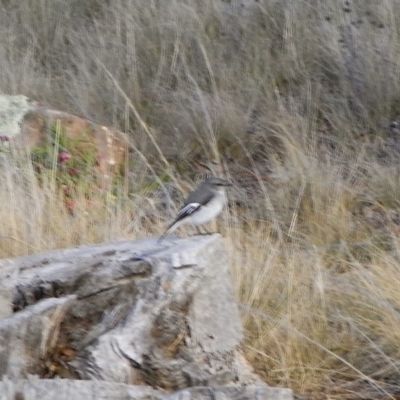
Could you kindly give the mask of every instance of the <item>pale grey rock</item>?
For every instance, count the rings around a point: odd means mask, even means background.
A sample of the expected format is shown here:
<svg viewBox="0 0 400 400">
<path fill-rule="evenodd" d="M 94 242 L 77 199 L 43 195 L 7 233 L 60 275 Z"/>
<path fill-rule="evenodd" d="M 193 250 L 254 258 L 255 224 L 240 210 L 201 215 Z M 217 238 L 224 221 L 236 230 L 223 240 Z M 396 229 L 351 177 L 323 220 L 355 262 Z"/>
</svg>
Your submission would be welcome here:
<svg viewBox="0 0 400 400">
<path fill-rule="evenodd" d="M 214 388 L 206 387 L 195 387 L 179 391 L 165 397 L 165 400 L 242 400 L 248 400 L 252 399 L 257 400 L 293 400 L 293 394 L 290 389 L 253 386 L 239 387 L 229 386 L 227 387 L 218 387 Z"/>
<path fill-rule="evenodd" d="M 4 135 L 10 137 L 10 138 L 19 134 L 21 129 L 20 125 L 25 115 L 31 107 L 27 97 L 21 95 L 17 96 L 4 95 L 0 95 L 0 136 Z"/>
<path fill-rule="evenodd" d="M 214 388 L 202 387 L 194 387 L 171 393 L 167 393 L 163 391 L 143 386 L 135 386 L 108 382 L 94 381 L 80 381 L 64 379 L 62 380 L 41 380 L 32 378 L 28 380 L 14 382 L 6 378 L 3 382 L 0 382 L 0 400 L 14 400 L 19 398 L 26 400 L 107 400 L 111 399 L 116 400 L 216 400 L 293 400 L 292 391 L 288 389 L 253 386 L 241 387 L 218 387 Z"/>
<path fill-rule="evenodd" d="M 290 391 L 270 391 L 254 373 L 240 352 L 242 331 L 238 309 L 233 296 L 228 268 L 228 259 L 221 236 L 214 234 L 181 239 L 167 238 L 160 246 L 154 238 L 135 241 L 119 240 L 110 243 L 58 250 L 0 261 L 0 330 L 2 341 L 0 349 L 0 374 L 9 376 L 14 383 L 32 373 L 42 378 L 66 378 L 62 380 L 38 380 L 22 383 L 24 389 L 32 392 L 32 398 L 47 399 L 53 385 L 66 385 L 63 392 L 82 393 L 68 398 L 106 398 L 107 388 L 116 387 L 117 393 L 107 398 L 203 399 L 218 398 L 256 399 L 260 398 L 285 399 L 290 397 L 262 397 L 267 396 L 286 396 Z M 2 383 L 10 386 L 10 381 Z"/>
<path fill-rule="evenodd" d="M 239 314 L 231 289 L 227 258 L 220 235 L 207 235 L 188 239 L 167 239 L 161 246 L 153 239 L 134 241 L 122 240 L 102 245 L 60 250 L 0 261 L 0 308 L 10 314 L 10 302 L 16 312 L 10 319 L 18 318 L 21 313 L 28 312 L 42 299 L 63 298 L 70 295 L 76 296 L 63 319 L 60 337 L 54 347 L 58 349 L 66 349 L 70 357 L 57 357 L 47 360 L 52 366 L 54 374 L 69 378 L 92 379 L 124 383 L 143 383 L 170 389 L 177 389 L 195 385 L 224 384 L 235 382 L 254 383 L 259 379 L 243 364 L 243 375 L 236 355 L 242 336 Z"/>
<path fill-rule="evenodd" d="M 68 309 L 72 304 L 75 296 L 71 295 L 60 299 L 53 298 L 44 300 L 12 316 L 0 320 L 0 377 L 6 375 L 12 378 L 23 378 L 28 376 L 28 374 L 39 373 L 44 369 L 43 362 L 49 355 L 56 343 L 60 325 Z"/>
</svg>

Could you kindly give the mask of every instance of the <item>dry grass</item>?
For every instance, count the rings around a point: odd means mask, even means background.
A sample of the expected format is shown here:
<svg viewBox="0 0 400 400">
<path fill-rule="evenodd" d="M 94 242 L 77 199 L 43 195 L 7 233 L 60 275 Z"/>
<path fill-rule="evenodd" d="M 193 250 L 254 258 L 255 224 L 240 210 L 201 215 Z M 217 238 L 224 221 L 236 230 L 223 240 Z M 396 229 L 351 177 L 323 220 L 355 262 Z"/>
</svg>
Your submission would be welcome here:
<svg viewBox="0 0 400 400">
<path fill-rule="evenodd" d="M 2 155 L 0 169 L 0 258 L 48 249 L 109 240 L 123 236 L 133 238 L 159 234 L 164 226 L 163 188 L 157 183 L 172 175 L 187 191 L 200 163 L 214 165 L 237 182 L 230 209 L 219 222 L 219 229 L 227 238 L 232 261 L 232 273 L 246 331 L 245 351 L 257 370 L 269 384 L 287 386 L 310 398 L 389 398 L 399 393 L 400 275 L 398 271 L 400 252 L 400 218 L 399 143 L 394 131 L 385 130 L 382 123 L 399 115 L 400 94 L 400 2 L 393 0 L 383 2 L 355 1 L 343 7 L 335 0 L 284 1 L 263 0 L 238 3 L 215 0 L 142 1 L 0 0 L 0 88 L 3 93 L 25 95 L 129 132 L 137 150 L 127 176 L 100 191 L 84 182 L 77 183 L 74 217 L 67 212 L 54 168 L 40 182 L 30 163 L 15 162 Z M 160 161 L 160 149 L 167 163 Z"/>
</svg>

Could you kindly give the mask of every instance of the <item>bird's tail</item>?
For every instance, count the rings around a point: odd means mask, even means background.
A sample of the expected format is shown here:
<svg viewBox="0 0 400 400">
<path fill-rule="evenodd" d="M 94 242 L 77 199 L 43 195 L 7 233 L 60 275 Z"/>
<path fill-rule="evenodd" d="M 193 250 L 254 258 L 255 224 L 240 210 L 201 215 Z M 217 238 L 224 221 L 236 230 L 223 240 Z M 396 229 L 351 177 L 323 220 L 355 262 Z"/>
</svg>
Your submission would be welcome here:
<svg viewBox="0 0 400 400">
<path fill-rule="evenodd" d="M 159 245 L 164 240 L 166 236 L 173 232 L 174 230 L 178 228 L 178 226 L 183 222 L 174 220 L 173 222 L 169 224 L 169 225 L 163 234 L 163 236 L 162 234 L 157 242 Z"/>
</svg>

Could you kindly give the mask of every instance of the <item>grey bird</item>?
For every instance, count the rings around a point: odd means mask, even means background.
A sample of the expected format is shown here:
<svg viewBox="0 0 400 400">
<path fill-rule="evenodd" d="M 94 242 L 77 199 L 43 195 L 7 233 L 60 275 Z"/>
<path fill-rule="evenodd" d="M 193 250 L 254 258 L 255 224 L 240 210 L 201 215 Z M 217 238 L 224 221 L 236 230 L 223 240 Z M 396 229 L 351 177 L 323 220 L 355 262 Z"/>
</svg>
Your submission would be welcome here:
<svg viewBox="0 0 400 400">
<path fill-rule="evenodd" d="M 167 235 L 171 233 L 180 226 L 184 224 L 201 225 L 210 221 L 220 213 L 227 202 L 227 197 L 225 191 L 225 186 L 231 186 L 231 183 L 218 177 L 211 177 L 200 184 L 188 197 L 185 201 L 183 206 L 178 212 L 177 216 L 167 228 L 165 232 L 157 242 L 161 243 Z"/>
</svg>

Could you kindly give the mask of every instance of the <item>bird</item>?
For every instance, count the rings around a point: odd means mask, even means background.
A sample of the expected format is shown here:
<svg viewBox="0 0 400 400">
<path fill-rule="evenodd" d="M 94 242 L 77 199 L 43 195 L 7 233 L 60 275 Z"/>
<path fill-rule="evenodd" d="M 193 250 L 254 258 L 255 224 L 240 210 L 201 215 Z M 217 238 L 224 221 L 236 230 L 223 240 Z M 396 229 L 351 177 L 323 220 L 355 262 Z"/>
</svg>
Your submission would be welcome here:
<svg viewBox="0 0 400 400">
<path fill-rule="evenodd" d="M 203 182 L 188 196 L 183 205 L 178 212 L 176 217 L 169 225 L 162 236 L 159 238 L 158 243 L 161 243 L 167 235 L 171 233 L 180 226 L 184 224 L 201 225 L 210 221 L 220 213 L 227 202 L 227 198 L 224 187 L 231 186 L 231 183 L 223 179 L 216 177 L 210 177 Z"/>
</svg>

